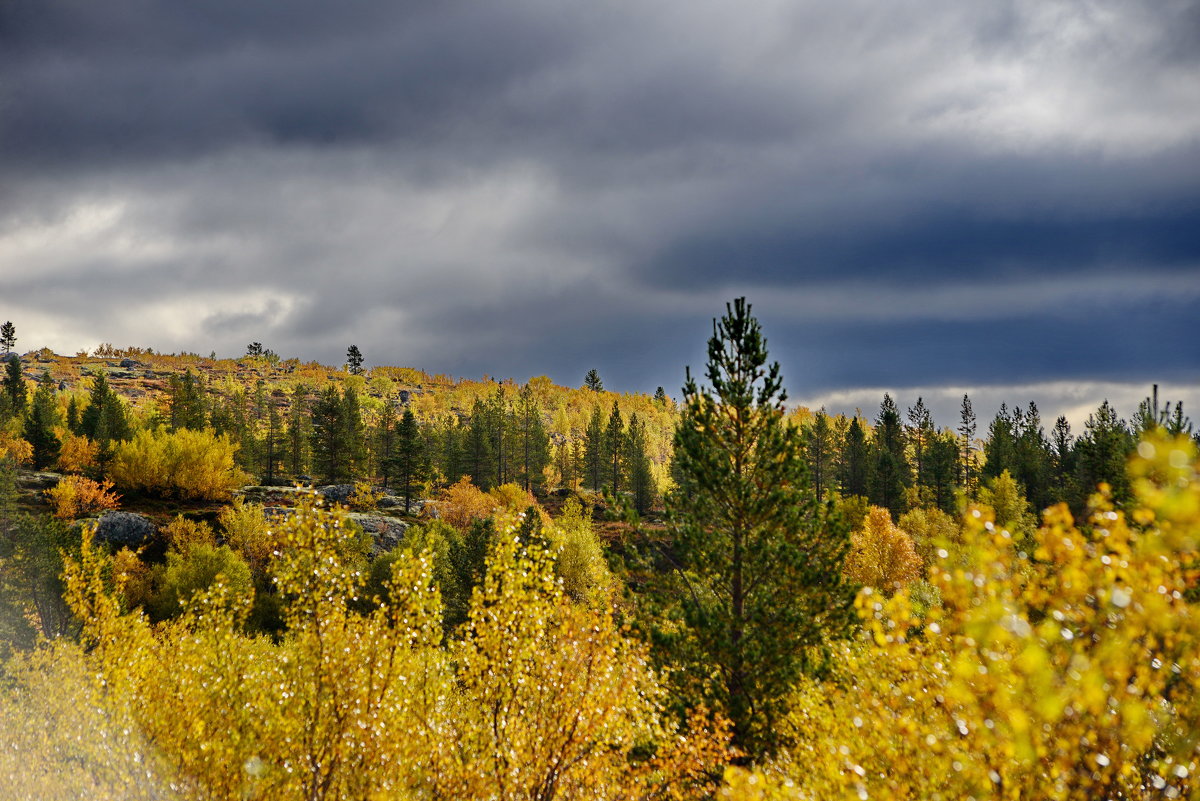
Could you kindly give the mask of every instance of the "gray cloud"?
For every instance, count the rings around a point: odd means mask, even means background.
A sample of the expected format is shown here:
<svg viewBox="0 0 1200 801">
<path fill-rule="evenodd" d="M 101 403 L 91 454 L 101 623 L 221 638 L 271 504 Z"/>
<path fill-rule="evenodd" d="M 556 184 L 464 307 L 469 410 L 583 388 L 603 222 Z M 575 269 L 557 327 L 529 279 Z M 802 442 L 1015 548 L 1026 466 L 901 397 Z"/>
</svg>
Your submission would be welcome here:
<svg viewBox="0 0 1200 801">
<path fill-rule="evenodd" d="M 24 343 L 72 350 L 105 341 L 234 354 L 255 339 L 284 354 L 338 361 L 354 341 L 373 363 L 399 363 L 467 375 L 549 375 L 572 385 L 595 365 L 612 387 L 677 386 L 685 363 L 699 364 L 710 320 L 735 293 L 751 297 L 799 395 L 857 387 L 1028 383 L 1060 378 L 1095 381 L 1189 380 L 1200 365 L 1193 329 L 1200 303 L 1200 18 L 1190 2 L 970 2 L 690 4 L 395 4 L 83 2 L 15 0 L 0 6 L 0 269 L 6 289 L 0 316 L 17 321 Z"/>
</svg>

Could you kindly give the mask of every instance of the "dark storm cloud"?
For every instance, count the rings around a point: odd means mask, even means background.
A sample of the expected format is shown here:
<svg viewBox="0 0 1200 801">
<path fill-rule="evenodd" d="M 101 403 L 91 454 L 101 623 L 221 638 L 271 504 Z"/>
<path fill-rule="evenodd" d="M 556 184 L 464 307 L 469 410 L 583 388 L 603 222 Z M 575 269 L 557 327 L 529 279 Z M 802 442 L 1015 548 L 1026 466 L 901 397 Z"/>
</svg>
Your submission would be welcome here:
<svg viewBox="0 0 1200 801">
<path fill-rule="evenodd" d="M 754 301 L 798 395 L 846 388 L 1075 380 L 1196 382 L 1200 359 L 1191 335 L 1200 309 L 1200 17 L 1194 2 L 930 2 L 569 4 L 532 0 L 501 3 L 255 2 L 0 0 L 0 270 L 6 291 L 0 316 L 64 351 L 108 341 L 183 350 L 238 352 L 253 339 L 283 354 L 339 362 L 352 341 L 375 363 L 405 363 L 441 372 L 523 377 L 544 372 L 571 385 L 596 366 L 610 387 L 677 390 L 684 362 L 699 367 L 711 319 L 737 293 Z"/>
</svg>

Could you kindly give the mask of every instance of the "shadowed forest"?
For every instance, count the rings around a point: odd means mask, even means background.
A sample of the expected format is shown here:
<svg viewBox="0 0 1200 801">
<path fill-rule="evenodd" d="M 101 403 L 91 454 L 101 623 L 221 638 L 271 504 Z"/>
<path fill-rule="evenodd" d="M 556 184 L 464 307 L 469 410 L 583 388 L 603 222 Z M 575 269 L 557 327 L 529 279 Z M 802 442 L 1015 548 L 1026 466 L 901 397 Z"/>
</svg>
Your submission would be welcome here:
<svg viewBox="0 0 1200 801">
<path fill-rule="evenodd" d="M 549 381 L 467 380 L 366 363 L 354 344 L 341 367 L 283 358 L 256 342 L 237 360 L 105 345 L 90 353 L 16 352 L 17 328 L 5 323 L 0 401 L 0 782 L 13 798 L 180 799 L 693 799 L 1200 798 L 1200 498 L 1196 434 L 1180 403 L 1159 402 L 1156 388 L 1127 419 L 1103 400 L 1078 432 L 1020 399 L 981 421 L 964 395 L 958 420 L 936 422 L 920 397 L 906 408 L 884 394 L 877 412 L 847 416 L 792 406 L 751 307 L 739 298 L 714 324 L 705 367 L 687 375 L 680 396 L 611 393 L 585 364 L 578 389 Z"/>
</svg>

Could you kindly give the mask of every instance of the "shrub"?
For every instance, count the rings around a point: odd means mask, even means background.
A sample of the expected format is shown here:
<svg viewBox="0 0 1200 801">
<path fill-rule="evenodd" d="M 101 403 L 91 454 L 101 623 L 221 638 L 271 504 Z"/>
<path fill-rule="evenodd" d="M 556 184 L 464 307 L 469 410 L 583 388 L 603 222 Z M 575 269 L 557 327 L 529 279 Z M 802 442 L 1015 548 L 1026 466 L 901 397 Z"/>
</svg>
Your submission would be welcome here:
<svg viewBox="0 0 1200 801">
<path fill-rule="evenodd" d="M 919 578 L 922 564 L 910 537 L 893 523 L 887 509 L 871 505 L 862 528 L 852 533 L 851 552 L 845 563 L 845 572 L 854 582 L 889 593 Z"/>
<path fill-rule="evenodd" d="M 31 444 L 19 437 L 15 436 L 4 430 L 0 430 L 0 459 L 10 459 L 18 465 L 24 465 L 30 463 L 33 452 Z"/>
<path fill-rule="evenodd" d="M 219 514 L 218 520 L 226 544 L 246 560 L 254 574 L 260 574 L 266 567 L 273 553 L 274 542 L 261 505 L 252 503 L 246 503 L 240 498 L 235 498 L 232 505 L 224 507 Z"/>
<path fill-rule="evenodd" d="M 61 447 L 58 460 L 58 466 L 61 471 L 69 473 L 79 473 L 96 466 L 100 448 L 98 444 L 83 435 L 76 435 L 64 430 L 61 435 Z"/>
<path fill-rule="evenodd" d="M 190 520 L 179 515 L 163 529 L 162 533 L 168 544 L 177 551 L 185 552 L 189 549 L 198 545 L 216 546 L 215 534 L 210 526 L 206 522 Z"/>
<path fill-rule="evenodd" d="M 69 475 L 64 477 L 52 488 L 45 491 L 53 510 L 53 515 L 58 518 L 68 520 L 98 512 L 117 509 L 119 505 L 119 497 L 111 492 L 113 486 L 112 482 L 106 480 L 102 484 L 83 476 Z"/>
<path fill-rule="evenodd" d="M 200 431 L 182 429 L 173 432 L 144 430 L 117 447 L 110 475 L 118 486 L 150 493 L 175 496 L 186 499 L 217 500 L 228 498 L 231 490 L 243 484 L 247 478 L 234 464 L 236 445 L 227 437 L 208 430 Z"/>
<path fill-rule="evenodd" d="M 166 564 L 156 571 L 158 590 L 150 605 L 152 612 L 157 619 L 166 619 L 178 615 L 195 594 L 209 589 L 220 580 L 227 592 L 226 601 L 235 604 L 251 597 L 253 592 L 253 584 L 248 564 L 226 546 L 198 542 L 180 550 L 168 551 Z"/>
<path fill-rule="evenodd" d="M 577 602 L 599 602 L 607 597 L 612 581 L 600 542 L 592 528 L 590 517 L 577 499 L 571 498 L 566 503 L 561 517 L 551 522 L 546 528 L 549 539 L 556 554 L 555 571 L 562 583 L 564 593 Z"/>
<path fill-rule="evenodd" d="M 473 485 L 468 477 L 464 476 L 460 481 L 442 491 L 437 502 L 436 507 L 440 518 L 459 531 L 466 531 L 471 525 L 473 521 L 490 517 L 501 505 L 495 497 L 484 492 Z"/>
<path fill-rule="evenodd" d="M 347 506 L 356 511 L 371 511 L 377 509 L 380 500 L 384 497 L 384 493 L 367 482 L 359 481 L 354 484 L 353 490 L 346 500 Z"/>
</svg>

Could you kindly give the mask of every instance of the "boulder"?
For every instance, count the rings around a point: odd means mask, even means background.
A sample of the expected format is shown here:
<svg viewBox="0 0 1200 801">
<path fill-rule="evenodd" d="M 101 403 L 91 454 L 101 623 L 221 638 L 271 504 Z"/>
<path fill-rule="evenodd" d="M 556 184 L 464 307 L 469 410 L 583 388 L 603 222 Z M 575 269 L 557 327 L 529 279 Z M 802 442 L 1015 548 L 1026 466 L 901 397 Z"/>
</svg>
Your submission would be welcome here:
<svg viewBox="0 0 1200 801">
<path fill-rule="evenodd" d="M 398 518 L 384 515 L 351 512 L 349 516 L 350 520 L 360 526 L 372 539 L 372 555 L 377 556 L 392 550 L 400 544 L 408 527 L 408 523 Z"/>
<path fill-rule="evenodd" d="M 323 496 L 327 501 L 342 504 L 346 504 L 349 498 L 354 492 L 354 485 L 350 484 L 339 484 L 335 485 L 328 485 L 317 487 L 316 492 Z"/>
<path fill-rule="evenodd" d="M 32 472 L 18 471 L 16 477 L 16 484 L 19 489 L 29 491 L 39 491 L 53 488 L 63 478 L 61 474 L 46 471 Z"/>
<path fill-rule="evenodd" d="M 135 360 L 128 358 L 120 360 L 119 365 L 120 367 L 128 369 L 132 368 L 141 367 L 141 363 Z"/>
<path fill-rule="evenodd" d="M 157 527 L 146 517 L 135 513 L 115 511 L 107 513 L 100 517 L 94 536 L 95 540 L 117 548 L 124 547 L 137 548 L 149 542 L 157 533 Z"/>
</svg>

